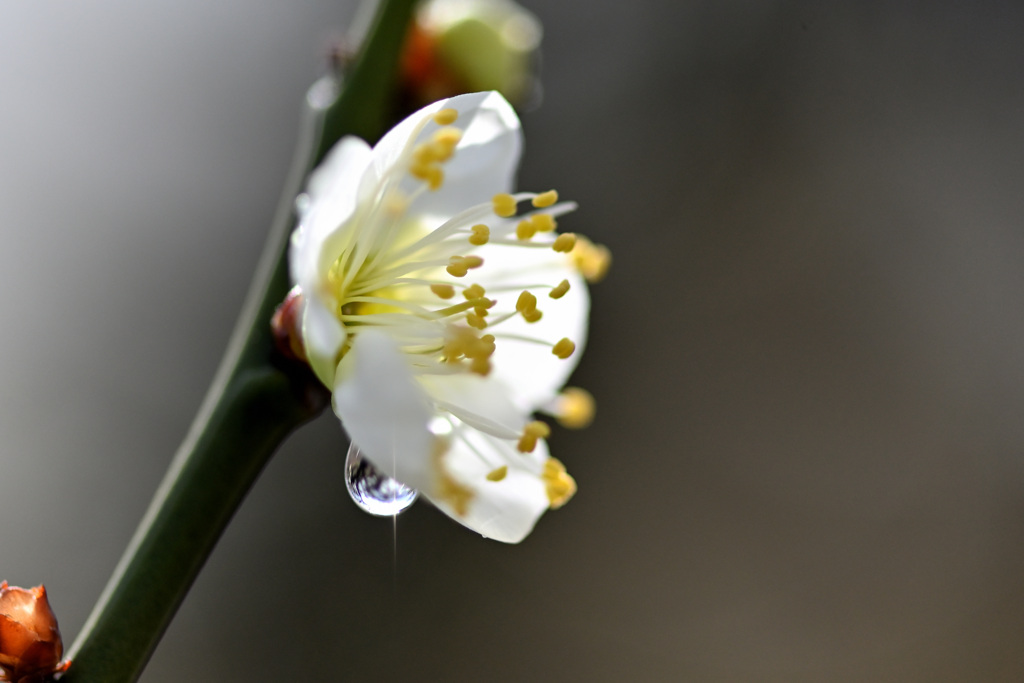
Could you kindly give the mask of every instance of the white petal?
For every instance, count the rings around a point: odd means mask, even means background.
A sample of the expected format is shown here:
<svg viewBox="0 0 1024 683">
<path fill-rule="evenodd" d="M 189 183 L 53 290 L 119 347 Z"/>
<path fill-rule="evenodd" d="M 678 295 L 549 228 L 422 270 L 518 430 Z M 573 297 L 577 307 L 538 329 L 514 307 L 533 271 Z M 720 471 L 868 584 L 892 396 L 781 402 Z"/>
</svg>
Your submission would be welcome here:
<svg viewBox="0 0 1024 683">
<path fill-rule="evenodd" d="M 460 111 L 455 125 L 463 129 L 463 136 L 452 158 L 443 165 L 445 179 L 439 190 L 424 193 L 414 202 L 412 210 L 443 219 L 476 204 L 489 203 L 494 195 L 511 191 L 522 150 L 522 135 L 519 121 L 511 105 L 497 92 L 464 95 L 449 100 L 443 105 Z"/>
<path fill-rule="evenodd" d="M 441 109 L 451 108 L 458 112 L 458 118 L 453 125 L 463 130 L 463 137 L 452 158 L 443 165 L 445 181 L 439 190 L 423 192 L 408 209 L 411 215 L 426 214 L 439 222 L 473 205 L 490 201 L 494 194 L 510 191 L 521 154 L 522 138 L 520 123 L 511 105 L 497 92 L 482 92 L 458 96 L 431 104 L 408 117 L 385 135 L 373 149 L 373 160 L 360 188 L 360 196 L 366 201 L 379 190 L 381 181 L 395 172 L 405 173 L 405 169 L 395 169 L 402 155 L 418 142 L 425 141 L 440 127 L 432 121 L 422 128 L 415 139 L 410 139 L 424 120 Z M 423 185 L 420 180 L 410 184 L 416 187 Z"/>
<path fill-rule="evenodd" d="M 514 445 L 466 428 L 460 432 L 466 439 L 455 438 L 444 460 L 446 470 L 458 481 L 469 488 L 474 494 L 464 515 L 460 515 L 446 501 L 429 498 L 437 507 L 458 522 L 489 538 L 508 543 L 518 543 L 529 534 L 538 519 L 549 507 L 545 486 L 539 475 L 541 466 L 548 456 L 546 445 L 540 441 L 533 454 L 522 454 L 514 450 Z M 509 467 L 504 480 L 494 482 L 486 479 L 487 473 L 502 465 Z M 481 459 L 481 454 L 487 457 L 492 463 Z"/>
<path fill-rule="evenodd" d="M 475 374 L 430 375 L 420 379 L 421 384 L 435 403 L 472 427 L 501 438 L 512 439 L 518 438 L 526 421 L 523 411 L 510 400 L 508 387 L 491 377 L 483 377 Z"/>
<path fill-rule="evenodd" d="M 312 205 L 339 201 L 339 194 L 347 195 L 346 201 L 354 201 L 358 181 L 364 172 L 370 160 L 371 147 L 362 139 L 352 136 L 346 136 L 333 146 L 321 163 L 310 175 L 307 184 L 306 192 L 310 199 Z"/>
<path fill-rule="evenodd" d="M 366 330 L 356 336 L 350 349 L 339 365 L 333 395 L 333 406 L 350 438 L 378 469 L 414 488 L 429 491 L 435 480 L 431 464 L 433 437 L 427 427 L 433 414 L 423 390 L 416 384 L 407 361 L 392 338 L 380 331 Z"/>
<path fill-rule="evenodd" d="M 347 336 L 344 328 L 331 310 L 316 296 L 305 296 L 303 302 L 301 324 L 303 344 L 311 368 L 325 386 L 333 386 L 338 356 Z"/>
<path fill-rule="evenodd" d="M 513 317 L 486 331 L 496 335 L 496 349 L 491 358 L 493 368 L 490 376 L 509 387 L 511 398 L 522 411 L 531 412 L 547 402 L 565 384 L 581 357 L 586 344 L 590 303 L 586 282 L 563 254 L 530 249 L 486 245 L 475 252 L 483 258 L 485 263 L 474 280 L 490 292 L 518 283 L 557 285 L 564 279 L 570 283 L 570 291 L 559 299 L 551 299 L 543 287 L 530 290 L 537 298 L 537 307 L 544 314 L 538 322 L 528 323 L 519 316 Z M 576 349 L 570 358 L 561 359 L 552 354 L 550 345 L 566 337 L 575 343 Z M 513 310 L 520 291 L 496 293 L 501 310 Z M 541 344 L 504 338 L 505 334 L 539 339 L 548 343 Z"/>
<path fill-rule="evenodd" d="M 292 235 L 289 262 L 292 280 L 306 291 L 311 291 L 314 284 L 322 277 L 339 254 L 329 243 L 343 228 L 355 209 L 360 181 L 369 164 L 372 152 L 369 146 L 359 138 L 345 137 L 334 146 L 323 162 L 311 175 L 307 185 L 308 207 L 300 217 L 300 224 Z"/>
</svg>

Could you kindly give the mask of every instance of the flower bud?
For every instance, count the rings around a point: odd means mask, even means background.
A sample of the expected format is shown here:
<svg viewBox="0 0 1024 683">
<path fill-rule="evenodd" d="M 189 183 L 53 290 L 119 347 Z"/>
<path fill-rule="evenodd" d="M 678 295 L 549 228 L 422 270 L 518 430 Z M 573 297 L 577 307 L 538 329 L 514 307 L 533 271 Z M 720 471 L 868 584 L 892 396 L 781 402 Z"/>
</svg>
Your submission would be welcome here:
<svg viewBox="0 0 1024 683">
<path fill-rule="evenodd" d="M 421 5 L 407 41 L 403 58 L 403 69 L 406 85 L 417 105 L 465 92 L 496 90 L 517 106 L 525 104 L 536 94 L 537 86 L 534 74 L 542 31 L 540 22 L 534 15 L 511 0 L 429 0 Z"/>
<path fill-rule="evenodd" d="M 271 328 L 276 348 L 284 357 L 301 361 L 306 360 L 301 333 L 301 318 L 302 294 L 297 286 L 289 292 L 283 302 L 276 309 L 271 320 Z"/>
<path fill-rule="evenodd" d="M 8 681 L 15 683 L 33 683 L 43 680 L 52 674 L 67 669 L 67 664 L 59 665 L 63 653 L 63 645 L 56 618 L 48 602 L 45 589 L 42 585 L 29 589 L 8 586 L 7 582 L 1 582 L 0 587 L 0 668 Z"/>
</svg>

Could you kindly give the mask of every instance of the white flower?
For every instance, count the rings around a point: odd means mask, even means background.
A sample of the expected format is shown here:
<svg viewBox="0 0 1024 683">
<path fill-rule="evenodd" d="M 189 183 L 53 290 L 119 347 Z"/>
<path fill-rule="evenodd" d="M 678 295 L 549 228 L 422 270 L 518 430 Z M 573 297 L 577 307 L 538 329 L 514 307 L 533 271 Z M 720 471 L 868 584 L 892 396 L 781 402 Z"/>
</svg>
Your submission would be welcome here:
<svg viewBox="0 0 1024 683">
<path fill-rule="evenodd" d="M 516 543 L 526 536 L 545 509 L 563 504 L 576 489 L 573 481 L 546 447 L 547 425 L 530 417 L 535 412 L 570 413 L 582 404 L 558 393 L 575 365 L 585 341 L 589 300 L 582 273 L 607 265 L 607 251 L 570 234 L 557 234 L 554 218 L 575 208 L 552 192 L 509 195 L 521 148 L 520 124 L 511 107 L 498 93 L 463 95 L 428 106 L 397 125 L 372 149 L 359 138 L 343 138 L 310 178 L 306 194 L 299 198 L 300 224 L 291 238 L 290 267 L 292 279 L 302 294 L 301 335 L 306 357 L 317 377 L 333 392 L 333 408 L 353 442 L 378 469 L 414 488 L 454 519 L 490 538 Z"/>
</svg>

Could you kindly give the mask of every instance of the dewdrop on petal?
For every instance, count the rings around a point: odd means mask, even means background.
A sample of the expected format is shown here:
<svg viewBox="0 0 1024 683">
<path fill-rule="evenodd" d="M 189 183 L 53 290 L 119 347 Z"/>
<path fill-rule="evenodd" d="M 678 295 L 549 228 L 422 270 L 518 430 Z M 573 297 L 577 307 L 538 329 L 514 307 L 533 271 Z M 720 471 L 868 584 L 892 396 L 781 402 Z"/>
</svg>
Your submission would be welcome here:
<svg viewBox="0 0 1024 683">
<path fill-rule="evenodd" d="M 29 589 L 9 586 L 5 580 L 0 585 L 0 669 L 3 673 L 1 680 L 17 683 L 41 683 L 53 674 L 67 670 L 71 662 L 61 663 L 63 645 L 56 618 L 49 604 L 45 589 L 42 585 Z"/>
<path fill-rule="evenodd" d="M 533 416 L 550 410 L 585 347 L 590 302 L 586 281 L 576 259 L 583 237 L 558 231 L 558 220 L 576 208 L 554 192 L 514 192 L 512 185 L 522 146 L 519 120 L 506 100 L 494 92 L 459 96 L 430 105 L 401 122 L 372 148 L 356 138 L 343 138 L 309 179 L 288 261 L 301 312 L 295 315 L 303 354 L 317 378 L 332 392 L 332 404 L 361 462 L 372 463 L 373 475 L 349 476 L 362 485 L 352 496 L 365 509 L 370 498 L 374 514 L 394 514 L 412 489 L 457 521 L 487 537 L 512 544 L 523 539 L 546 510 L 564 505 L 575 491 L 575 482 L 548 450 L 549 426 Z M 528 240 L 519 239 L 516 228 L 525 221 L 533 231 Z"/>
</svg>

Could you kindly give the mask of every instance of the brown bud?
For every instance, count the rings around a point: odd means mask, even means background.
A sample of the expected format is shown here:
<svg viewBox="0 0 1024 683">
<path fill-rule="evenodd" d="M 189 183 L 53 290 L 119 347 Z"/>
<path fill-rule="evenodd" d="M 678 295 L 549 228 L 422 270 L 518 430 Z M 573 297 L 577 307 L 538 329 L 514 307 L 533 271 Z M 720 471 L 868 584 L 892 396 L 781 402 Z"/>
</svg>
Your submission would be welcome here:
<svg viewBox="0 0 1024 683">
<path fill-rule="evenodd" d="M 52 674 L 67 669 L 67 663 L 60 665 L 63 652 L 63 645 L 56 618 L 48 602 L 45 589 L 42 585 L 29 589 L 9 587 L 6 581 L 0 584 L 0 668 L 5 676 L 1 679 L 15 683 L 34 683 L 42 681 Z"/>
</svg>

